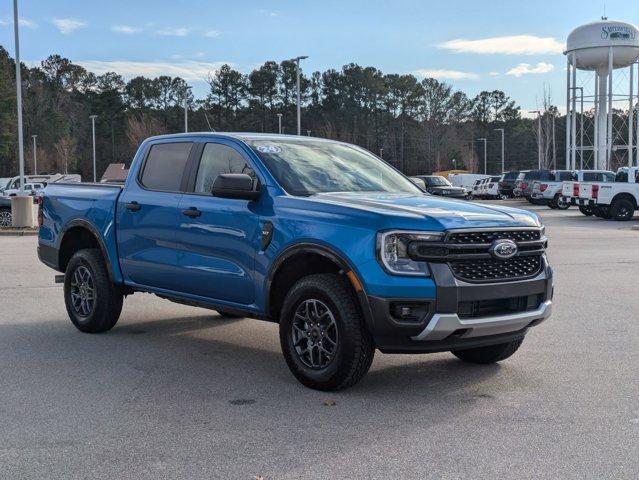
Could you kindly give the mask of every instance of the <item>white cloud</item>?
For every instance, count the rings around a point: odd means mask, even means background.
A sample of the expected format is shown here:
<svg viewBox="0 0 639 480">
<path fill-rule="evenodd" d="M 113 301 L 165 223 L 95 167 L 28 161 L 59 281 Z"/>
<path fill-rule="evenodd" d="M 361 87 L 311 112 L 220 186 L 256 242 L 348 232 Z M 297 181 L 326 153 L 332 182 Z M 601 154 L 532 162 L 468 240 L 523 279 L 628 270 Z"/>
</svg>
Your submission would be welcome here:
<svg viewBox="0 0 639 480">
<path fill-rule="evenodd" d="M 210 38 L 216 38 L 220 36 L 220 32 L 216 30 L 209 30 L 204 32 L 203 36 Z"/>
<path fill-rule="evenodd" d="M 112 32 L 113 31 L 119 33 L 129 34 L 133 34 L 138 33 L 142 31 L 142 28 L 126 25 L 115 25 L 111 27 Z"/>
<path fill-rule="evenodd" d="M 466 72 L 454 70 L 440 69 L 419 69 L 413 72 L 417 77 L 423 77 L 439 79 L 462 80 L 475 80 L 479 79 L 479 75 L 475 73 L 470 72 Z"/>
<path fill-rule="evenodd" d="M 490 54 L 525 55 L 550 54 L 555 54 L 562 53 L 564 49 L 564 44 L 552 37 L 540 37 L 532 35 L 516 35 L 514 36 L 506 36 L 487 38 L 474 40 L 462 39 L 455 39 L 441 43 L 436 47 L 459 53 Z"/>
<path fill-rule="evenodd" d="M 494 76 L 492 77 L 499 76 L 499 72 L 495 71 L 491 71 L 490 73 L 489 71 L 489 76 Z"/>
<path fill-rule="evenodd" d="M 506 72 L 506 75 L 509 75 L 517 77 L 528 74 L 542 74 L 550 72 L 555 69 L 554 65 L 544 62 L 540 62 L 533 66 L 527 63 L 520 63 Z"/>
<path fill-rule="evenodd" d="M 55 26 L 59 29 L 60 33 L 65 34 L 69 34 L 77 29 L 87 26 L 86 22 L 80 20 L 69 18 L 54 18 L 52 21 Z"/>
<path fill-rule="evenodd" d="M 18 22 L 20 26 L 22 26 L 30 28 L 38 28 L 38 24 L 31 20 L 24 18 L 20 18 Z M 11 19 L 7 17 L 7 18 L 0 19 L 0 26 L 13 26 L 13 19 Z"/>
<path fill-rule="evenodd" d="M 224 64 L 232 65 L 232 62 L 205 62 L 193 61 L 171 62 L 153 62 L 116 60 L 112 61 L 84 60 L 75 62 L 88 70 L 97 74 L 103 74 L 107 72 L 115 72 L 126 78 L 131 78 L 137 76 L 155 77 L 162 75 L 179 76 L 188 81 L 203 81 L 207 79 L 209 74 L 217 70 Z"/>
<path fill-rule="evenodd" d="M 205 53 L 201 51 L 197 51 L 199 52 L 195 52 L 193 55 L 194 58 L 203 58 L 205 55 Z"/>
<path fill-rule="evenodd" d="M 176 28 L 169 27 L 160 29 L 156 32 L 158 35 L 167 36 L 171 36 L 182 37 L 186 36 L 190 33 L 190 29 L 185 27 L 178 27 Z"/>
</svg>

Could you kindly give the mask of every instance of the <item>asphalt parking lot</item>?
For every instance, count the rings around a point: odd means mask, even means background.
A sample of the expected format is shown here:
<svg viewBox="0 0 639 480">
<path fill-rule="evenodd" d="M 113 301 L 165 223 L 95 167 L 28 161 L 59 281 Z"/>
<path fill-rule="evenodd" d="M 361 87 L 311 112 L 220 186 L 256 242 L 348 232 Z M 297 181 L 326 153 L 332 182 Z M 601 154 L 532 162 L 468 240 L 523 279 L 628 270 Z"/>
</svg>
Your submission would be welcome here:
<svg viewBox="0 0 639 480">
<path fill-rule="evenodd" d="M 280 352 L 276 325 L 252 320 L 221 320 L 214 312 L 177 305 L 144 293 L 128 297 L 118 326 L 106 335 L 89 335 L 78 332 L 67 319 L 60 286 L 53 283 L 54 272 L 37 261 L 35 237 L 0 237 L 0 478 L 126 478 L 289 479 L 538 478 L 557 479 L 638 479 L 639 467 L 639 232 L 630 228 L 639 221 L 623 223 L 583 217 L 576 209 L 561 212 L 516 201 L 506 203 L 536 211 L 545 221 L 550 239 L 549 256 L 556 274 L 554 316 L 531 332 L 517 354 L 499 365 L 466 365 L 449 354 L 395 356 L 377 354 L 369 375 L 353 389 L 337 393 L 316 392 L 302 387 L 289 373 Z"/>
</svg>

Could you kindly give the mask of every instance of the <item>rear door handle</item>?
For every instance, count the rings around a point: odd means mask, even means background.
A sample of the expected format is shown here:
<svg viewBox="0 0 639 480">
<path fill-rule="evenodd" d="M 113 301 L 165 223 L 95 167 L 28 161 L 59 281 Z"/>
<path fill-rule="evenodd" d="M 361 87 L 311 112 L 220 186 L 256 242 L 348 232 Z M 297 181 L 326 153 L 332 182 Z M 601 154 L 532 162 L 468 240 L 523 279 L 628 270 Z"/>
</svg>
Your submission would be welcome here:
<svg viewBox="0 0 639 480">
<path fill-rule="evenodd" d="M 183 215 L 187 216 L 191 218 L 195 218 L 201 216 L 201 211 L 194 207 L 191 207 L 182 211 Z"/>
<path fill-rule="evenodd" d="M 141 205 L 138 202 L 134 201 L 133 202 L 127 203 L 125 204 L 125 208 L 130 211 L 135 212 L 139 211 L 141 209 Z"/>
</svg>

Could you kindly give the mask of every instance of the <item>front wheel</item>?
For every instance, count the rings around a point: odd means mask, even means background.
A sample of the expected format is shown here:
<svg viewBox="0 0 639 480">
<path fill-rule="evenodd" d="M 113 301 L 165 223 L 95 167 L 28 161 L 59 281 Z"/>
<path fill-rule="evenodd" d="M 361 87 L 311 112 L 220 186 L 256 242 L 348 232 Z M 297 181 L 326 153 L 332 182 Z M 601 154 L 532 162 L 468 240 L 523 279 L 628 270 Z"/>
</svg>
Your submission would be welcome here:
<svg viewBox="0 0 639 480">
<path fill-rule="evenodd" d="M 72 322 L 77 329 L 86 333 L 100 333 L 110 330 L 117 323 L 123 304 L 123 295 L 120 289 L 110 281 L 106 265 L 99 249 L 83 249 L 74 254 L 66 267 L 64 286 L 64 295 L 67 312 Z"/>
<path fill-rule="evenodd" d="M 12 216 L 11 209 L 7 209 L 3 208 L 4 209 L 0 209 L 0 227 L 11 227 L 12 225 Z"/>
<path fill-rule="evenodd" d="M 460 359 L 466 362 L 480 364 L 488 364 L 498 362 L 506 359 L 513 355 L 516 352 L 523 342 L 523 338 L 510 342 L 490 346 L 459 350 L 452 350 L 451 353 Z"/>
<path fill-rule="evenodd" d="M 372 338 L 364 324 L 362 316 L 354 301 L 353 295 L 343 278 L 334 274 L 318 274 L 303 278 L 294 285 L 286 296 L 280 315 L 280 340 L 283 353 L 288 366 L 293 374 L 301 383 L 310 388 L 326 391 L 332 391 L 350 387 L 359 381 L 368 371 L 373 359 L 375 348 Z"/>
</svg>

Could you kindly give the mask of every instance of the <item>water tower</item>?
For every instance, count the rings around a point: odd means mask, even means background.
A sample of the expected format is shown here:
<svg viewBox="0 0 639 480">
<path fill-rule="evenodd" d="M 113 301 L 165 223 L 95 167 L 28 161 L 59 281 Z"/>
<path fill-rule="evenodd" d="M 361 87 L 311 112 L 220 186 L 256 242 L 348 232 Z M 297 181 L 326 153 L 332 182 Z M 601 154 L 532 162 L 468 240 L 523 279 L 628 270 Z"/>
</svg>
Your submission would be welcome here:
<svg viewBox="0 0 639 480">
<path fill-rule="evenodd" d="M 566 47 L 567 65 L 566 169 L 594 168 L 601 169 L 611 169 L 621 165 L 632 165 L 639 161 L 635 138 L 639 140 L 639 124 L 636 120 L 638 112 L 637 101 L 639 97 L 639 68 L 635 68 L 639 55 L 639 30 L 632 24 L 604 19 L 578 27 L 569 34 Z M 637 94 L 634 93 L 635 69 L 637 81 Z"/>
</svg>

